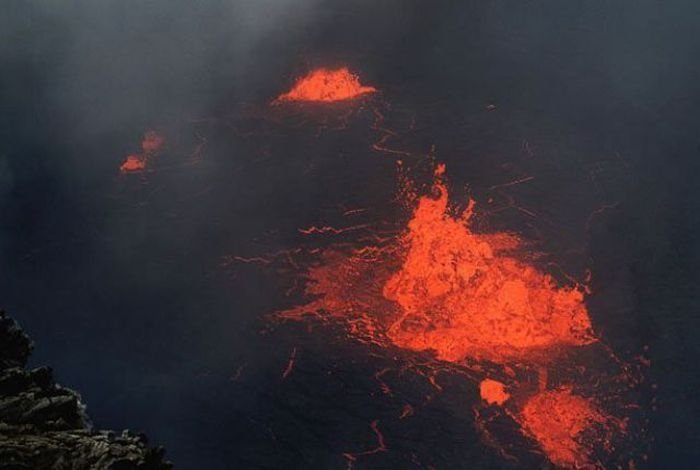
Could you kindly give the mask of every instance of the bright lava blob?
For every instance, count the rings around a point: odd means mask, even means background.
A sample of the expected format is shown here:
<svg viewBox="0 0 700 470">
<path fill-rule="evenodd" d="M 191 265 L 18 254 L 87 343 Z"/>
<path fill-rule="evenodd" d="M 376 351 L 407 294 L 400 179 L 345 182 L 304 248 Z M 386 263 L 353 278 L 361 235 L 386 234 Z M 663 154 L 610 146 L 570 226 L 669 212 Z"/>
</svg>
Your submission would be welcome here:
<svg viewBox="0 0 700 470">
<path fill-rule="evenodd" d="M 489 404 L 501 405 L 507 401 L 511 396 L 506 392 L 505 385 L 498 381 L 490 379 L 486 379 L 480 382 L 480 394 L 482 399 Z"/>
<path fill-rule="evenodd" d="M 150 160 L 158 154 L 160 153 L 165 143 L 165 138 L 160 134 L 153 130 L 149 130 L 144 135 L 141 144 L 142 153 L 129 155 L 119 168 L 122 173 L 130 173 L 139 172 L 145 170 Z"/>
<path fill-rule="evenodd" d="M 609 419 L 596 408 L 589 400 L 574 394 L 568 389 L 544 391 L 531 397 L 525 405 L 521 413 L 521 418 L 524 429 L 528 432 L 538 441 L 550 460 L 556 465 L 569 468 L 588 463 L 588 458 L 591 452 L 584 440 L 583 434 L 595 426 L 606 428 Z"/>
<path fill-rule="evenodd" d="M 442 180 L 445 165 L 439 165 L 433 190 L 437 197 L 421 197 L 410 222 L 404 240 L 409 249 L 401 269 L 390 278 L 383 288 L 384 296 L 401 306 L 402 314 L 390 327 L 387 334 L 397 346 L 413 350 L 434 350 L 438 358 L 448 361 L 458 361 L 466 358 L 485 359 L 497 362 L 521 358 L 530 352 L 562 345 L 576 346 L 591 343 L 594 339 L 582 292 L 577 288 L 557 286 L 552 277 L 508 255 L 507 251 L 517 247 L 517 239 L 506 234 L 484 235 L 475 233 L 468 228 L 474 205 L 472 200 L 459 218 L 448 214 L 448 191 Z"/>
<path fill-rule="evenodd" d="M 140 171 L 145 169 L 145 162 L 143 158 L 139 155 L 129 155 L 120 167 L 120 171 L 125 172 L 133 172 Z"/>
<path fill-rule="evenodd" d="M 365 86 L 361 84 L 358 76 L 350 72 L 347 67 L 336 69 L 331 69 L 321 68 L 313 70 L 308 74 L 297 81 L 290 91 L 278 97 L 277 102 L 295 101 L 333 102 L 351 99 L 369 93 L 375 92 L 376 88 L 369 86 Z"/>
</svg>

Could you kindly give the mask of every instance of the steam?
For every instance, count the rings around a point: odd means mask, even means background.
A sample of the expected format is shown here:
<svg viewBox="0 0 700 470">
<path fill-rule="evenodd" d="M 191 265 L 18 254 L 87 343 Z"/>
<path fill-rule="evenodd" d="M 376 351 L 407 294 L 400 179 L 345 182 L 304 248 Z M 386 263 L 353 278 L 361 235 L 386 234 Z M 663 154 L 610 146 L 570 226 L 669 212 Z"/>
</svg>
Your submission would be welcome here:
<svg viewBox="0 0 700 470">
<path fill-rule="evenodd" d="M 152 2 L 34 2 L 34 11 L 30 14 L 33 31 L 41 30 L 55 39 L 40 45 L 39 53 L 52 59 L 54 69 L 47 84 L 49 97 L 60 113 L 82 132 L 109 132 L 139 120 L 146 120 L 160 113 L 175 112 L 174 107 L 190 110 L 211 105 L 212 95 L 231 90 L 240 97 L 248 91 L 254 77 L 261 77 L 260 68 L 265 65 L 256 54 L 266 41 L 279 40 L 280 36 L 293 35 L 314 19 L 313 10 L 316 0 L 210 1 L 194 3 L 181 0 L 161 0 Z"/>
</svg>

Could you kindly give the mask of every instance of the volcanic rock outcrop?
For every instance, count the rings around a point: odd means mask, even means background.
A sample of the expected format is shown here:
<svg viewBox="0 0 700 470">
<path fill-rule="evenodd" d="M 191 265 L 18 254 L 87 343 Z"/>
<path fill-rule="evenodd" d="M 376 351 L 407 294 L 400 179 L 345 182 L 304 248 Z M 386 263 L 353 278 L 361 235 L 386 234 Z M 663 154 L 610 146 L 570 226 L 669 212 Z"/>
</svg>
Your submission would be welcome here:
<svg viewBox="0 0 700 470">
<path fill-rule="evenodd" d="M 125 431 L 119 433 L 92 429 L 79 395 L 74 391 L 54 383 L 51 369 L 47 367 L 27 369 L 26 364 L 32 348 L 32 343 L 16 322 L 0 310 L 0 470 L 48 469 L 65 470 L 101 469 L 118 470 L 164 470 L 172 468 L 171 464 L 164 460 L 164 449 L 148 447 L 145 437 Z"/>
</svg>

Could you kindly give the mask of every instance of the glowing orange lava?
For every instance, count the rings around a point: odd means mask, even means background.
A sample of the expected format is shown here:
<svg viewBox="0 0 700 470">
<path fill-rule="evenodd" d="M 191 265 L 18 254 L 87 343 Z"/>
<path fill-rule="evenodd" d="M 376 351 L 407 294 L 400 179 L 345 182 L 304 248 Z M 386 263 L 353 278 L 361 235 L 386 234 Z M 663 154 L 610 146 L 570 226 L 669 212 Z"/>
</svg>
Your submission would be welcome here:
<svg viewBox="0 0 700 470">
<path fill-rule="evenodd" d="M 587 463 L 593 447 L 592 442 L 586 442 L 586 432 L 594 433 L 595 427 L 604 428 L 608 427 L 610 419 L 603 414 L 588 400 L 574 394 L 568 389 L 540 392 L 529 399 L 520 414 L 523 428 L 537 440 L 550 460 L 556 465 L 568 468 L 572 468 Z"/>
<path fill-rule="evenodd" d="M 388 335 L 396 345 L 413 350 L 434 350 L 439 358 L 448 361 L 458 361 L 468 357 L 498 361 L 521 357 L 532 350 L 561 345 L 584 345 L 594 340 L 582 292 L 575 288 L 559 288 L 550 276 L 503 253 L 517 246 L 517 238 L 505 235 L 480 235 L 471 231 L 468 225 L 475 205 L 472 200 L 460 218 L 448 215 L 448 191 L 442 180 L 445 166 L 439 166 L 433 190 L 438 196 L 420 198 L 404 240 L 409 250 L 402 267 L 384 286 L 383 296 L 400 304 L 403 314 L 389 328 Z"/>
<path fill-rule="evenodd" d="M 419 352 L 432 352 L 436 359 L 484 372 L 482 364 L 497 365 L 509 384 L 481 376 L 478 383 L 481 398 L 488 404 L 504 407 L 502 412 L 521 426 L 523 433 L 535 439 L 546 456 L 557 466 L 588 465 L 594 450 L 607 451 L 616 419 L 605 414 L 587 399 L 560 388 L 548 389 L 548 367 L 586 369 L 567 362 L 573 348 L 601 346 L 594 334 L 584 299 L 585 286 L 558 286 L 553 278 L 525 260 L 518 237 L 507 233 L 484 234 L 474 232 L 469 225 L 476 205 L 471 200 L 461 215 L 453 215 L 448 205 L 448 191 L 444 180 L 445 166 L 439 165 L 435 172 L 431 195 L 418 198 L 405 231 L 397 237 L 374 237 L 376 245 L 356 248 L 320 250 L 320 261 L 308 269 L 305 292 L 311 302 L 279 313 L 276 318 L 298 320 L 311 316 L 321 321 L 339 321 L 345 323 L 349 335 L 355 339 L 386 347 L 392 346 Z M 342 229 L 308 229 L 301 233 L 342 233 Z M 413 201 L 411 185 L 400 193 Z M 538 376 L 520 381 L 534 370 Z"/>
<path fill-rule="evenodd" d="M 375 92 L 376 88 L 369 86 L 363 86 L 360 82 L 358 76 L 350 72 L 346 66 L 342 68 L 333 70 L 324 68 L 315 69 L 304 77 L 298 80 L 290 91 L 278 97 L 277 101 L 281 102 L 286 101 L 303 101 L 332 102 L 351 99 L 369 93 Z"/>
<path fill-rule="evenodd" d="M 137 172 L 142 171 L 146 168 L 150 159 L 160 153 L 165 143 L 164 137 L 156 131 L 148 130 L 144 135 L 141 145 L 142 153 L 129 155 L 120 167 L 120 171 L 123 173 Z"/>
<path fill-rule="evenodd" d="M 122 165 L 120 167 L 120 171 L 125 172 L 131 172 L 140 171 L 145 168 L 145 162 L 140 155 L 129 155 Z"/>
<path fill-rule="evenodd" d="M 318 298 L 313 303 L 281 313 L 284 318 L 299 318 L 308 312 L 323 311 L 347 320 L 357 317 L 352 323 L 356 332 L 377 340 L 379 331 L 395 346 L 417 351 L 433 351 L 438 359 L 455 362 L 466 359 L 485 360 L 501 363 L 524 359 L 534 353 L 560 346 L 581 346 L 595 341 L 581 290 L 575 287 L 558 287 L 552 277 L 510 255 L 520 245 L 516 236 L 505 234 L 476 234 L 469 229 L 469 222 L 475 206 L 472 201 L 460 217 L 453 217 L 448 210 L 448 191 L 443 181 L 444 165 L 436 170 L 433 195 L 419 198 L 406 232 L 396 246 L 385 249 L 378 259 L 370 248 L 349 257 L 330 253 L 324 263 L 310 270 L 307 293 Z M 390 266 L 398 256 L 400 264 L 398 271 Z M 363 314 L 369 306 L 374 315 Z"/>
<path fill-rule="evenodd" d="M 480 397 L 489 404 L 503 405 L 511 396 L 506 392 L 505 385 L 498 381 L 490 379 L 486 379 L 480 382 Z"/>
</svg>

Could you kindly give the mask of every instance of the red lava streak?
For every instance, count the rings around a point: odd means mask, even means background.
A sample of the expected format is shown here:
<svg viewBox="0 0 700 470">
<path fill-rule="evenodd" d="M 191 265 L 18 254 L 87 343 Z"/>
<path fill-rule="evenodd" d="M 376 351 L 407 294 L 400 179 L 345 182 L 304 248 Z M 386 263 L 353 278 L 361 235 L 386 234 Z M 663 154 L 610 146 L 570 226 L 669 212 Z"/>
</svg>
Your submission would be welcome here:
<svg viewBox="0 0 700 470">
<path fill-rule="evenodd" d="M 277 101 L 304 101 L 331 102 L 345 100 L 357 97 L 364 94 L 375 92 L 376 88 L 369 86 L 362 86 L 357 75 L 353 74 L 345 67 L 342 68 L 333 70 L 324 68 L 320 68 L 312 71 L 304 77 L 298 80 L 290 91 L 278 97 Z"/>
<path fill-rule="evenodd" d="M 353 453 L 349 452 L 342 453 L 343 455 L 348 461 L 347 469 L 352 469 L 353 465 L 351 464 L 356 461 L 358 457 L 372 455 L 380 452 L 384 452 L 388 450 L 386 445 L 384 436 L 379 429 L 379 420 L 375 420 L 371 422 L 370 426 L 375 435 L 377 440 L 377 444 L 375 448 L 366 451 Z"/>
</svg>

